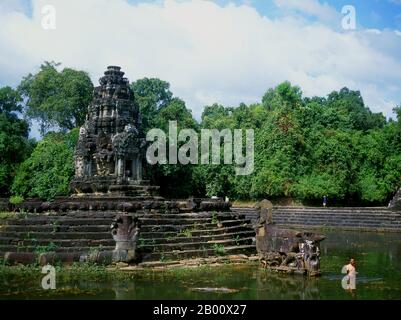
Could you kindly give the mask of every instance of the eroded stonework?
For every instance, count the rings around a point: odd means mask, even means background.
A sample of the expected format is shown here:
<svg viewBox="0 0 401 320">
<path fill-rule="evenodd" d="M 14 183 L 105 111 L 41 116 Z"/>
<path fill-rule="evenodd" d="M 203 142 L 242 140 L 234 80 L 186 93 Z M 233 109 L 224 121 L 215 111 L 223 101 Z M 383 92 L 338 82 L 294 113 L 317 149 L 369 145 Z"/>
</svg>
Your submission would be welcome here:
<svg viewBox="0 0 401 320">
<path fill-rule="evenodd" d="M 100 85 L 94 89 L 93 100 L 89 106 L 85 124 L 81 127 L 78 141 L 74 156 L 75 166 L 75 177 L 71 184 L 76 194 L 82 195 L 95 193 L 133 196 L 138 195 L 150 195 L 158 188 L 149 188 L 149 182 L 143 180 L 143 162 L 144 147 L 146 142 L 141 131 L 141 117 L 128 81 L 120 67 L 110 66 L 100 80 Z"/>
<path fill-rule="evenodd" d="M 401 188 L 400 188 L 391 201 L 389 205 L 389 208 L 396 211 L 401 211 Z"/>
<path fill-rule="evenodd" d="M 326 236 L 309 232 L 298 231 L 290 229 L 278 228 L 273 221 L 273 205 L 269 200 L 264 200 L 256 206 L 259 211 L 259 219 L 258 223 L 255 227 L 256 237 L 256 248 L 262 264 L 266 268 L 278 272 L 303 274 L 311 276 L 316 276 L 320 274 L 320 242 L 324 240 Z"/>
</svg>

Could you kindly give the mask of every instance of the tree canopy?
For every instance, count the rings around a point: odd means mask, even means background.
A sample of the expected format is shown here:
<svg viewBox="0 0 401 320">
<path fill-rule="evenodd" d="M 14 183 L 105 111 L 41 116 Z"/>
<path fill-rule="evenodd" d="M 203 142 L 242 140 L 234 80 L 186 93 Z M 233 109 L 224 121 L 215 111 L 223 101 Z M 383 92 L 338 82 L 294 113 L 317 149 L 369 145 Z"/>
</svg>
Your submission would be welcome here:
<svg viewBox="0 0 401 320">
<path fill-rule="evenodd" d="M 68 195 L 70 191 L 69 184 L 74 175 L 73 153 L 78 139 L 78 129 L 74 129 L 67 133 L 56 133 L 52 132 L 47 134 L 42 141 L 37 144 L 30 157 L 21 164 L 15 177 L 11 189 L 13 194 L 31 198 L 52 199 L 57 196 Z"/>
<path fill-rule="evenodd" d="M 147 176 L 153 183 L 161 186 L 162 194 L 168 197 L 205 196 L 228 196 L 235 199 L 252 199 L 289 197 L 307 202 L 320 200 L 325 195 L 337 203 L 385 204 L 401 185 L 401 107 L 395 107 L 396 119 L 387 119 L 380 113 L 373 113 L 365 103 L 360 92 L 346 88 L 332 92 L 325 97 L 304 97 L 301 88 L 287 81 L 267 90 L 259 102 L 249 105 L 242 103 L 237 106 L 225 106 L 216 103 L 205 107 L 200 122 L 196 121 L 184 101 L 172 93 L 168 82 L 155 78 L 145 78 L 132 82 L 131 87 L 141 113 L 144 133 L 153 128 L 160 128 L 167 133 L 169 120 L 177 121 L 179 129 L 192 129 L 199 133 L 204 129 L 253 129 L 255 133 L 255 160 L 253 173 L 248 176 L 235 176 L 234 165 L 193 165 L 171 164 L 147 166 Z M 9 87 L 0 88 L 0 192 L 7 195 L 11 193 L 28 197 L 50 198 L 69 193 L 68 186 L 74 171 L 72 158 L 79 126 L 83 123 L 88 105 L 91 99 L 93 86 L 86 72 L 66 68 L 59 72 L 55 63 L 44 63 L 37 74 L 25 77 L 16 91 Z M 30 119 L 40 120 L 43 134 L 51 129 L 58 131 L 46 134 L 33 150 L 33 142 L 28 139 L 29 123 L 20 117 L 22 112 Z"/>
<path fill-rule="evenodd" d="M 9 188 L 18 166 L 31 152 L 34 142 L 28 139 L 29 130 L 29 126 L 28 122 L 18 117 L 18 115 L 22 110 L 22 99 L 18 93 L 10 87 L 0 88 L 0 195 L 9 195 Z"/>
<path fill-rule="evenodd" d="M 70 68 L 65 68 L 61 71 L 56 70 L 59 64 L 46 62 L 40 68 L 39 72 L 35 74 L 30 74 L 23 79 L 18 88 L 22 96 L 26 101 L 25 113 L 28 118 L 38 120 L 40 124 L 40 130 L 43 135 L 50 129 L 58 128 L 62 130 L 70 130 L 83 124 L 85 119 L 87 108 L 92 98 L 93 89 L 93 85 L 89 76 L 85 71 L 77 71 Z"/>
</svg>

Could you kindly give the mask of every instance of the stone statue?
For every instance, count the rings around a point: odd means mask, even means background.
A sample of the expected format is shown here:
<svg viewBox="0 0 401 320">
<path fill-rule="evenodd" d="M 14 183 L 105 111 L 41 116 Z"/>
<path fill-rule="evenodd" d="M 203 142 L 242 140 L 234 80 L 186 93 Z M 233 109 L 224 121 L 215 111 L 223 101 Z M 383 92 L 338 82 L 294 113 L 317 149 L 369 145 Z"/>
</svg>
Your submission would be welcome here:
<svg viewBox="0 0 401 320">
<path fill-rule="evenodd" d="M 123 262 L 130 263 L 134 262 L 138 259 L 137 252 L 137 242 L 139 238 L 140 230 L 140 226 L 139 219 L 135 217 L 135 218 L 129 215 L 124 214 L 116 217 L 111 226 L 111 233 L 113 238 L 116 242 L 116 247 L 112 254 L 113 258 L 112 257 L 113 262 Z"/>
<path fill-rule="evenodd" d="M 390 209 L 396 211 L 401 211 L 401 187 L 397 192 L 392 200 L 390 201 L 389 206 Z"/>
<path fill-rule="evenodd" d="M 85 164 L 84 157 L 82 156 L 76 156 L 75 159 L 75 167 L 76 173 L 75 171 L 76 176 L 81 178 L 84 177 L 85 173 Z"/>
<path fill-rule="evenodd" d="M 288 229 L 280 228 L 274 225 L 272 212 L 273 207 L 270 201 L 264 200 L 256 206 L 259 210 L 259 219 L 258 223 L 255 227 L 256 237 L 256 245 L 260 260 L 264 267 L 278 272 L 291 273 L 306 274 L 310 276 L 316 276 L 320 274 L 320 250 L 319 243 L 326 238 L 322 235 L 308 232 L 304 232 Z"/>
</svg>

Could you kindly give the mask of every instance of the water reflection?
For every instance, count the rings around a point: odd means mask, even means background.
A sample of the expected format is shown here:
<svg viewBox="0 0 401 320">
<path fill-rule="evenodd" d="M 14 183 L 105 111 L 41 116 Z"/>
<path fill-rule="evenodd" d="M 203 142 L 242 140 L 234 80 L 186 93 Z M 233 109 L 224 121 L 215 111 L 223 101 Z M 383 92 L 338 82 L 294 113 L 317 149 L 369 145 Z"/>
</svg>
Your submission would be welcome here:
<svg viewBox="0 0 401 320">
<path fill-rule="evenodd" d="M 302 276 L 293 276 L 277 275 L 267 272 L 262 271 L 258 273 L 257 281 L 258 285 L 257 295 L 257 299 L 262 300 L 273 300 L 271 299 L 280 300 L 286 299 L 293 300 L 316 300 L 320 299 L 319 290 L 319 278 L 309 278 Z"/>
<path fill-rule="evenodd" d="M 322 278 L 308 278 L 301 276 L 287 276 L 275 274 L 255 265 L 226 266 L 204 269 L 195 269 L 189 272 L 151 272 L 135 274 L 130 280 L 120 281 L 88 281 L 84 279 L 67 283 L 58 283 L 56 292 L 45 292 L 38 288 L 39 283 L 15 283 L 15 279 L 0 279 L 0 299 L 35 299 L 39 298 L 90 299 L 116 299 L 120 300 L 143 299 L 193 299 L 197 300 L 208 299 L 258 299 L 262 300 L 281 299 L 313 300 L 324 299 L 401 299 L 401 234 L 360 233 L 356 232 L 326 232 L 327 238 L 322 244 Z M 344 276 L 341 272 L 343 266 L 348 262 L 351 257 L 356 258 L 358 274 L 355 291 L 344 290 L 341 283 Z M 231 290 L 194 291 L 193 288 L 226 288 Z M 13 282 L 13 287 L 7 287 Z"/>
</svg>

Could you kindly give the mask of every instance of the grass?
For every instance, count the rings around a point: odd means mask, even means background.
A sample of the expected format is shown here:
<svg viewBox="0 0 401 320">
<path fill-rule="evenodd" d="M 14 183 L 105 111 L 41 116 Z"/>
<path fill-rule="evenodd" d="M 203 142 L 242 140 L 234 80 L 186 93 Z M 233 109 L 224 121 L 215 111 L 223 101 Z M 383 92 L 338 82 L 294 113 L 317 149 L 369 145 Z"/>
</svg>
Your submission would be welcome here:
<svg viewBox="0 0 401 320">
<path fill-rule="evenodd" d="M 253 207 L 257 202 L 258 204 L 258 201 L 252 200 L 235 200 L 232 204 L 234 205 L 232 206 L 245 207 Z"/>
<path fill-rule="evenodd" d="M 181 230 L 177 235 L 178 237 L 182 237 L 191 238 L 192 236 L 192 234 L 193 230 L 189 229 L 183 229 L 185 230 Z"/>
<path fill-rule="evenodd" d="M 220 255 L 226 254 L 225 253 L 225 249 L 224 245 L 215 243 L 213 246 L 213 247 L 215 254 Z"/>
<path fill-rule="evenodd" d="M 54 252 L 58 247 L 57 245 L 52 242 L 45 246 L 36 246 L 34 252 L 38 254 L 50 252 Z"/>
<path fill-rule="evenodd" d="M 17 213 L 13 212 L 0 212 L 0 220 L 5 219 L 15 218 L 17 217 Z"/>
<path fill-rule="evenodd" d="M 217 224 L 219 223 L 218 216 L 216 212 L 213 212 L 212 215 L 212 219 L 211 223 L 213 224 Z"/>
<path fill-rule="evenodd" d="M 236 243 L 237 246 L 241 245 L 240 244 L 241 237 L 239 235 L 235 235 L 237 236 L 233 237 L 233 239 Z"/>
<path fill-rule="evenodd" d="M 146 243 L 146 240 L 140 236 L 138 240 L 138 245 L 139 247 L 143 247 Z"/>
<path fill-rule="evenodd" d="M 54 234 L 59 231 L 60 227 L 60 222 L 57 220 L 56 220 L 52 222 L 52 234 Z"/>
</svg>

